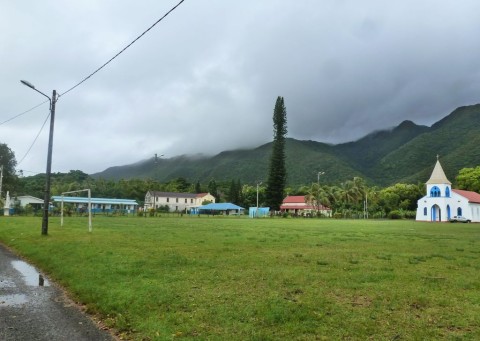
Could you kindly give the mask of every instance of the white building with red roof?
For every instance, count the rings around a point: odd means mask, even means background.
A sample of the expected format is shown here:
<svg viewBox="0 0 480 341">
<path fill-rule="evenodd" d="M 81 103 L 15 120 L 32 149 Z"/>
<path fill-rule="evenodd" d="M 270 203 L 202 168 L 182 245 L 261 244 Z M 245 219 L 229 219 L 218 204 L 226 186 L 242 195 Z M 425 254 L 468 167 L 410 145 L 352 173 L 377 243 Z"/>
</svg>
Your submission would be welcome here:
<svg viewBox="0 0 480 341">
<path fill-rule="evenodd" d="M 430 178 L 426 183 L 426 196 L 422 197 L 417 203 L 416 221 L 446 222 L 458 216 L 463 217 L 472 222 L 480 222 L 480 194 L 471 191 L 452 189 L 451 183 L 447 178 L 439 161 L 437 161 Z"/>
<path fill-rule="evenodd" d="M 285 212 L 296 215 L 303 215 L 318 211 L 320 213 L 326 216 L 331 217 L 332 213 L 331 209 L 322 205 L 319 207 L 317 207 L 307 203 L 304 196 L 287 196 L 283 201 L 280 207 L 280 212 Z"/>
</svg>

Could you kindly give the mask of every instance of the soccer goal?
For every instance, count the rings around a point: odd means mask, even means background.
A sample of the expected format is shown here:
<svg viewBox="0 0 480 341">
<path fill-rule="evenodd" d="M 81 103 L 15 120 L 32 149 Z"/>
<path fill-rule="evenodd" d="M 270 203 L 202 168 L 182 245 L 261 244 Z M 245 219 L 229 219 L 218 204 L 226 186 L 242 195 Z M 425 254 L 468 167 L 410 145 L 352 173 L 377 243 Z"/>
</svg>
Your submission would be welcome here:
<svg viewBox="0 0 480 341">
<path fill-rule="evenodd" d="M 63 220 L 64 214 L 64 195 L 67 194 L 79 193 L 84 192 L 88 192 L 88 224 L 89 232 L 92 232 L 92 225 L 91 204 L 91 190 L 89 189 L 84 189 L 82 190 L 70 191 L 61 193 L 61 225 L 63 228 L 63 224 L 64 218 Z"/>
</svg>

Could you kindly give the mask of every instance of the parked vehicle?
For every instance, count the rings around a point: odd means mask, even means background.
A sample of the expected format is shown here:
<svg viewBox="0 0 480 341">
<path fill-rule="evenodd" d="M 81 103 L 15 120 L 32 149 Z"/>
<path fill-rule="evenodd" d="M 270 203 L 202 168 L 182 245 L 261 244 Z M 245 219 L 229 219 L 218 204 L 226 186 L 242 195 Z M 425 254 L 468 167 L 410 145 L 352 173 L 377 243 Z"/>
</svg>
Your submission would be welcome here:
<svg viewBox="0 0 480 341">
<path fill-rule="evenodd" d="M 469 223 L 472 221 L 462 216 L 455 216 L 449 220 L 451 221 L 449 222 L 456 222 Z"/>
</svg>

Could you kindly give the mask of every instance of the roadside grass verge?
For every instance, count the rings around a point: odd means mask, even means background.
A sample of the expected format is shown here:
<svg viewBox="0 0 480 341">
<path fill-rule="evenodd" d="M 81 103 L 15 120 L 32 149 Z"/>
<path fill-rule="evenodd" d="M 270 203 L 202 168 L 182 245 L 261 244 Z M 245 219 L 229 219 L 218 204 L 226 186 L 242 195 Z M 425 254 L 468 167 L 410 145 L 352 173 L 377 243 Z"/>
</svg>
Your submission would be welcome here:
<svg viewBox="0 0 480 341">
<path fill-rule="evenodd" d="M 99 314 L 106 325 L 115 329 L 123 338 L 135 340 L 160 340 L 183 339 L 208 340 L 313 340 L 321 339 L 382 340 L 455 339 L 480 340 L 480 224 L 434 224 L 409 221 L 380 221 L 313 219 L 259 219 L 216 217 L 183 217 L 151 218 L 131 217 L 94 217 L 92 234 L 88 232 L 87 218 L 67 218 L 65 227 L 60 227 L 59 218 L 50 218 L 49 236 L 40 236 L 41 218 L 3 217 L 0 221 L 0 241 L 17 251 L 63 286 L 93 314 Z"/>
</svg>

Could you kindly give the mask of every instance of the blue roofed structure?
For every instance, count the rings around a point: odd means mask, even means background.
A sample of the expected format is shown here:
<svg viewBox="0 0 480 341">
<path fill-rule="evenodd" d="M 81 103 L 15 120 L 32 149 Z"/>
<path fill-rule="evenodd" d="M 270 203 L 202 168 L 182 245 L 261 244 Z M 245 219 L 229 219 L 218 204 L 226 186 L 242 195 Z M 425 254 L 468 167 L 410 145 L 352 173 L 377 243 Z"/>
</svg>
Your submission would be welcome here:
<svg viewBox="0 0 480 341">
<path fill-rule="evenodd" d="M 245 209 L 244 208 L 234 204 L 230 203 L 211 203 L 209 204 L 197 207 L 190 212 L 193 214 L 215 214 L 215 212 L 221 212 L 227 215 L 232 214 L 242 214 Z"/>
<path fill-rule="evenodd" d="M 131 199 L 102 198 L 90 198 L 91 205 L 91 209 L 92 213 L 110 213 L 117 212 L 132 213 L 136 211 L 138 204 L 135 200 Z M 90 199 L 86 197 L 52 196 L 52 200 L 57 203 L 61 203 L 61 202 L 74 204 L 74 205 L 77 210 L 81 210 L 86 208 Z"/>
</svg>

